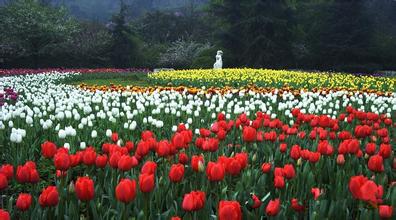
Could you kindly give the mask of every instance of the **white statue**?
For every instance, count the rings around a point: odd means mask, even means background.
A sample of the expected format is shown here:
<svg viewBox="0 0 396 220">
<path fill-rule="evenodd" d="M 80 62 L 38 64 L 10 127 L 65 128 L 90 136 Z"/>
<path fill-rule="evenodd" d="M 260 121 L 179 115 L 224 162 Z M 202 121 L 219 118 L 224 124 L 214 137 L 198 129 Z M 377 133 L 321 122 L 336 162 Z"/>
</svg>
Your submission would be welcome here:
<svg viewBox="0 0 396 220">
<path fill-rule="evenodd" d="M 216 62 L 214 64 L 213 68 L 216 69 L 222 69 L 223 62 L 222 61 L 222 57 L 223 53 L 220 49 L 219 51 L 218 49 L 216 57 Z"/>
</svg>

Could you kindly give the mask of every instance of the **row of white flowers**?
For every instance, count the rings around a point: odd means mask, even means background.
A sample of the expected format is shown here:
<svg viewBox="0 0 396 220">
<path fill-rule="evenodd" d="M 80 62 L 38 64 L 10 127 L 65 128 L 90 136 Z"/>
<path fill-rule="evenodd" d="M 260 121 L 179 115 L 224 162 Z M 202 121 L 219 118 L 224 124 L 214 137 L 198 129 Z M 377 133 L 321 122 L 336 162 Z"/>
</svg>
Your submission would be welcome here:
<svg viewBox="0 0 396 220">
<path fill-rule="evenodd" d="M 40 132 L 48 131 L 56 134 L 63 143 L 67 143 L 68 139 L 84 136 L 94 139 L 103 134 L 110 128 L 128 130 L 133 131 L 137 129 L 164 129 L 175 130 L 177 124 L 183 123 L 189 128 L 196 129 L 202 127 L 208 127 L 219 112 L 223 112 L 229 120 L 239 114 L 245 112 L 248 116 L 260 111 L 266 113 L 273 118 L 279 118 L 292 125 L 294 121 L 290 109 L 300 108 L 303 113 L 324 114 L 334 118 L 349 105 L 364 111 L 369 111 L 379 114 L 385 114 L 389 117 L 396 115 L 396 92 L 389 96 L 380 96 L 376 94 L 359 93 L 357 92 L 351 95 L 346 91 L 332 91 L 327 94 L 320 92 L 307 92 L 301 91 L 298 97 L 289 92 L 259 93 L 242 91 L 235 93 L 231 91 L 225 94 L 206 94 L 202 92 L 194 95 L 183 92 L 172 91 L 138 92 L 108 92 L 98 91 L 94 92 L 83 90 L 73 86 L 62 84 L 63 80 L 71 78 L 79 73 L 61 73 L 53 72 L 33 75 L 2 77 L 0 83 L 0 90 L 10 86 L 19 93 L 19 98 L 15 105 L 6 105 L 0 108 L 0 131 L 7 132 L 10 142 L 21 143 L 26 136 L 33 136 Z M 80 142 L 79 146 L 84 149 L 87 143 L 79 139 L 72 139 Z"/>
</svg>

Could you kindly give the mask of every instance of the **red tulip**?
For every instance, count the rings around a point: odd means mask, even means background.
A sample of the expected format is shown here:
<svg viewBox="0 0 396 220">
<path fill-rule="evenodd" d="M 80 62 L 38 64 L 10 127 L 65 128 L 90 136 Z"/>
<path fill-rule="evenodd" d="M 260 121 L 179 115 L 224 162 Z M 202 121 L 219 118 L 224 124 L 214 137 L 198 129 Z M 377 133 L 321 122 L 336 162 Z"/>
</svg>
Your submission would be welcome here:
<svg viewBox="0 0 396 220">
<path fill-rule="evenodd" d="M 243 141 L 248 142 L 254 142 L 256 139 L 257 132 L 256 129 L 252 127 L 247 126 L 243 128 Z"/>
<path fill-rule="evenodd" d="M 201 209 L 204 207 L 206 198 L 205 192 L 199 191 L 193 191 L 189 193 L 184 195 L 182 205 L 183 210 L 191 212 L 192 211 L 196 211 Z"/>
<path fill-rule="evenodd" d="M 311 192 L 314 198 L 314 200 L 317 200 L 321 193 L 320 194 L 320 189 L 318 188 L 313 188 L 312 187 Z"/>
<path fill-rule="evenodd" d="M 157 164 L 155 162 L 151 161 L 148 161 L 142 166 L 141 171 L 142 175 L 143 173 L 150 174 L 155 174 L 155 172 L 157 168 Z"/>
<path fill-rule="evenodd" d="M 240 153 L 238 153 L 233 157 L 238 160 L 240 164 L 242 169 L 246 168 L 246 167 L 248 164 L 248 154 L 244 152 Z"/>
<path fill-rule="evenodd" d="M 171 139 L 173 145 L 178 149 L 183 148 L 185 146 L 185 142 L 184 135 L 182 135 L 182 134 L 178 132 L 179 133 L 174 133 L 176 134 L 172 137 L 172 141 Z"/>
<path fill-rule="evenodd" d="M 182 152 L 180 153 L 179 154 L 179 158 L 178 156 L 179 160 L 179 163 L 186 165 L 188 163 L 189 159 L 186 153 Z"/>
<path fill-rule="evenodd" d="M 117 166 L 119 170 L 123 171 L 127 171 L 131 170 L 134 165 L 136 166 L 137 164 L 138 163 L 134 162 L 133 158 L 131 156 L 127 155 L 122 155 L 118 161 L 118 165 Z"/>
<path fill-rule="evenodd" d="M 107 162 L 108 158 L 107 155 L 98 155 L 96 158 L 95 164 L 97 168 L 104 168 L 106 166 L 108 161 Z"/>
<path fill-rule="evenodd" d="M 183 178 L 185 170 L 184 165 L 182 164 L 173 164 L 170 169 L 169 176 L 170 181 L 173 182 L 181 182 Z"/>
<path fill-rule="evenodd" d="M 147 130 L 145 132 L 144 130 L 141 134 L 141 138 L 144 142 L 145 141 L 151 138 L 154 138 L 154 135 L 151 131 Z"/>
<path fill-rule="evenodd" d="M 165 157 L 169 155 L 170 155 L 171 151 L 171 144 L 166 140 L 164 140 L 159 142 L 156 150 L 157 155 L 161 157 Z"/>
<path fill-rule="evenodd" d="M 3 220 L 10 220 L 10 216 L 8 212 L 2 209 L 0 209 L 0 219 Z"/>
<path fill-rule="evenodd" d="M 296 211 L 297 212 L 302 212 L 306 209 L 305 208 L 304 206 L 299 204 L 297 199 L 295 198 L 294 197 L 291 201 L 291 205 L 292 209 Z"/>
<path fill-rule="evenodd" d="M 119 137 L 118 138 L 118 133 L 114 132 L 113 134 L 112 132 L 111 139 L 114 143 L 117 142 Z"/>
<path fill-rule="evenodd" d="M 134 180 L 126 179 L 122 179 L 116 187 L 115 193 L 116 195 L 117 200 L 118 200 L 124 203 L 128 203 L 134 200 L 136 196 L 136 181 Z"/>
<path fill-rule="evenodd" d="M 174 216 L 170 218 L 172 219 L 170 220 L 183 220 L 178 216 Z"/>
<path fill-rule="evenodd" d="M 78 199 L 82 201 L 88 201 L 93 199 L 95 194 L 94 184 L 93 180 L 88 177 L 79 177 L 76 182 L 75 185 L 75 191 Z"/>
<path fill-rule="evenodd" d="M 226 165 L 225 163 L 226 172 L 231 175 L 234 176 L 239 175 L 241 171 L 242 167 L 240 162 L 237 159 L 233 158 L 228 158 Z"/>
<path fill-rule="evenodd" d="M 392 149 L 390 145 L 388 144 L 381 144 L 380 146 L 379 155 L 381 155 L 384 159 L 389 158 L 392 152 Z"/>
<path fill-rule="evenodd" d="M 43 207 L 53 207 L 57 205 L 59 201 L 59 194 L 57 188 L 54 186 L 50 186 L 44 189 L 39 197 L 39 204 Z"/>
<path fill-rule="evenodd" d="M 278 199 L 274 199 L 276 200 L 271 200 L 268 204 L 266 208 L 266 214 L 269 216 L 275 216 L 279 213 L 280 209 L 280 200 Z"/>
<path fill-rule="evenodd" d="M 58 178 L 62 178 L 67 176 L 67 171 L 56 170 L 56 177 Z"/>
<path fill-rule="evenodd" d="M 64 153 L 69 154 L 69 150 L 66 148 L 62 147 L 57 149 L 57 153 Z"/>
<path fill-rule="evenodd" d="M 8 186 L 8 180 L 6 176 L 2 173 L 0 173 L 0 191 L 7 188 Z"/>
<path fill-rule="evenodd" d="M 25 165 L 17 167 L 16 178 L 19 183 L 37 183 L 39 180 L 39 176 L 37 171 L 35 168 L 35 164 L 34 167 L 32 163 L 26 163 Z"/>
<path fill-rule="evenodd" d="M 0 169 L 0 173 L 2 173 L 6 176 L 8 180 L 11 180 L 13 178 L 14 174 L 14 167 L 12 165 L 8 164 L 3 164 L 5 165 L 2 165 Z"/>
<path fill-rule="evenodd" d="M 196 172 L 200 172 L 204 165 L 204 159 L 202 155 L 196 156 L 198 155 L 193 155 L 191 161 L 191 165 L 192 169 Z"/>
<path fill-rule="evenodd" d="M 348 131 L 342 131 L 338 134 L 338 138 L 342 140 L 351 139 L 352 139 L 352 134 Z"/>
<path fill-rule="evenodd" d="M 343 165 L 345 163 L 345 159 L 343 154 L 339 154 L 337 157 L 336 161 L 338 165 Z"/>
<path fill-rule="evenodd" d="M 55 154 L 54 159 L 54 164 L 57 170 L 65 171 L 69 169 L 71 163 L 69 155 L 67 153 L 59 152 Z"/>
<path fill-rule="evenodd" d="M 219 209 L 218 214 L 219 220 L 242 220 L 242 213 L 240 205 L 238 201 L 225 201 L 223 200 L 219 202 Z"/>
<path fill-rule="evenodd" d="M 83 155 L 82 160 L 84 164 L 88 166 L 93 165 L 95 164 L 96 160 L 96 153 L 94 149 L 95 148 L 90 147 L 86 149 L 83 153 Z"/>
<path fill-rule="evenodd" d="M 16 203 L 16 207 L 21 211 L 25 211 L 29 209 L 31 205 L 32 201 L 32 196 L 30 194 L 24 193 L 20 193 L 17 199 Z"/>
<path fill-rule="evenodd" d="M 220 140 L 224 140 L 226 137 L 227 132 L 223 129 L 219 129 L 219 130 L 216 135 L 217 139 Z"/>
<path fill-rule="evenodd" d="M 136 154 L 142 157 L 146 156 L 149 153 L 150 149 L 150 143 L 147 141 L 140 141 L 137 145 L 136 150 Z"/>
<path fill-rule="evenodd" d="M 290 157 L 295 160 L 298 160 L 300 157 L 300 153 L 301 149 L 300 146 L 296 145 L 293 145 L 291 148 L 290 153 Z"/>
<path fill-rule="evenodd" d="M 271 170 L 272 164 L 270 163 L 263 163 L 261 167 L 263 173 L 269 173 Z"/>
<path fill-rule="evenodd" d="M 42 144 L 41 145 L 41 151 L 42 155 L 46 158 L 53 158 L 57 151 L 57 148 L 55 144 L 51 142 L 47 141 Z"/>
<path fill-rule="evenodd" d="M 311 152 L 309 156 L 309 160 L 311 163 L 315 163 L 319 161 L 321 154 L 318 152 Z"/>
<path fill-rule="evenodd" d="M 211 138 L 204 140 L 202 144 L 202 150 L 207 151 L 214 152 L 218 150 L 219 144 L 219 140 L 216 138 Z"/>
<path fill-rule="evenodd" d="M 384 167 L 383 160 L 382 156 L 378 155 L 375 155 L 370 157 L 368 163 L 368 167 L 371 171 L 376 172 L 382 172 L 384 171 Z"/>
<path fill-rule="evenodd" d="M 253 203 L 252 208 L 255 209 L 260 207 L 262 203 L 260 199 L 255 195 L 253 193 L 252 197 Z"/>
<path fill-rule="evenodd" d="M 141 173 L 139 177 L 139 185 L 140 189 L 143 193 L 147 193 L 152 192 L 155 186 L 155 179 L 154 174 Z"/>
<path fill-rule="evenodd" d="M 280 152 L 285 153 L 287 150 L 287 144 L 285 143 L 281 143 L 280 146 Z"/>
<path fill-rule="evenodd" d="M 293 165 L 291 164 L 288 164 L 284 165 L 284 167 L 282 171 L 283 172 L 283 176 L 288 179 L 290 179 L 294 178 L 296 174 L 295 175 L 295 170 Z"/>
<path fill-rule="evenodd" d="M 201 137 L 209 137 L 211 133 L 211 131 L 207 129 L 203 128 L 200 128 L 199 130 Z"/>
<path fill-rule="evenodd" d="M 81 151 L 77 151 L 74 155 L 69 155 L 70 159 L 70 167 L 75 167 L 79 165 L 80 163 L 81 165 L 83 154 L 85 154 Z"/>
<path fill-rule="evenodd" d="M 280 189 L 284 188 L 285 184 L 284 177 L 282 176 L 277 176 L 277 174 L 274 178 L 274 187 Z"/>
<path fill-rule="evenodd" d="M 282 176 L 283 178 L 283 169 L 279 167 L 275 167 L 274 172 L 274 176 Z"/>
<path fill-rule="evenodd" d="M 381 218 L 391 218 L 393 215 L 393 207 L 388 205 L 379 205 L 378 211 Z"/>
<path fill-rule="evenodd" d="M 370 126 L 366 125 L 357 125 L 355 128 L 354 132 L 356 137 L 361 138 L 362 138 L 370 136 L 371 132 L 372 132 L 372 128 Z"/>
<path fill-rule="evenodd" d="M 125 144 L 125 146 L 128 150 L 128 152 L 130 152 L 134 150 L 134 143 L 131 141 L 127 141 Z"/>
<path fill-rule="evenodd" d="M 224 166 L 220 163 L 219 162 L 215 163 L 213 162 L 209 162 L 206 169 L 206 174 L 207 176 L 210 181 L 220 181 L 224 179 L 225 174 L 225 170 Z"/>
<path fill-rule="evenodd" d="M 373 181 L 366 179 L 368 178 L 361 175 L 359 176 L 352 176 L 349 182 L 349 189 L 351 192 L 354 198 L 375 204 L 377 204 L 377 202 L 381 201 L 383 190 L 382 186 L 377 186 Z"/>
<path fill-rule="evenodd" d="M 118 169 L 118 164 L 121 157 L 121 153 L 118 151 L 116 151 L 110 154 L 110 156 L 109 163 L 111 167 L 116 169 L 117 167 Z"/>
</svg>

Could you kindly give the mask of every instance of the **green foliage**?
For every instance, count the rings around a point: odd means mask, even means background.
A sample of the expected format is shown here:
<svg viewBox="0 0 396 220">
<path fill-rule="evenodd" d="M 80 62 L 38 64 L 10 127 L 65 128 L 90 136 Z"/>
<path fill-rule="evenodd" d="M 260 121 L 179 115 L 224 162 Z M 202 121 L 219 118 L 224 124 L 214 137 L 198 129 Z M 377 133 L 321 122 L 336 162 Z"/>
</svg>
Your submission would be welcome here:
<svg viewBox="0 0 396 220">
<path fill-rule="evenodd" d="M 17 0 L 13 1 L 0 1 L 0 43 L 0 65 L 7 68 L 36 67 L 152 67 L 159 67 L 163 65 L 178 68 L 211 68 L 216 50 L 221 48 L 224 52 L 224 67 L 250 67 L 283 68 L 361 72 L 371 72 L 396 69 L 396 12 L 396 2 L 391 0 L 375 1 L 368 0 L 356 1 L 326 0 L 211 0 L 205 7 L 201 7 L 206 0 L 183 1 L 148 1 L 134 0 L 112 1 L 72 0 L 68 1 L 54 0 Z M 203 49 L 194 48 L 195 43 L 202 45 L 208 42 L 214 47 Z M 91 21 L 77 20 L 70 17 L 69 12 L 81 19 L 90 17 Z M 184 42 L 183 48 L 179 48 L 180 53 L 175 50 L 180 42 Z M 106 20 L 113 13 L 112 20 Z"/>
<path fill-rule="evenodd" d="M 161 66 L 180 69 L 185 68 L 189 68 L 192 64 L 194 59 L 204 50 L 205 50 L 211 47 L 207 44 L 203 44 L 191 41 L 178 40 L 169 47 L 165 53 L 162 53 L 159 61 Z"/>
<path fill-rule="evenodd" d="M 396 35 L 394 30 L 396 17 L 390 12 L 396 10 L 396 3 L 391 1 L 349 1 L 333 0 L 329 1 L 319 0 L 303 0 L 299 1 L 293 0 L 276 1 L 266 0 L 248 0 L 244 1 L 228 0 L 212 0 L 210 10 L 213 17 L 217 19 L 217 26 L 220 30 L 215 34 L 221 46 L 228 49 L 231 54 L 231 62 L 238 66 L 289 68 L 318 69 L 359 72 L 370 72 L 381 69 L 391 69 L 396 68 L 391 60 L 396 56 L 394 39 Z"/>
<path fill-rule="evenodd" d="M 56 56 L 57 48 L 66 42 L 70 41 L 78 29 L 78 23 L 73 19 L 69 17 L 63 8 L 54 8 L 46 6 L 35 0 L 17 0 L 0 9 L 0 37 L 0 47 L 4 48 L 12 54 L 4 55 L 0 55 L 7 58 L 11 57 L 15 59 L 32 58 L 32 65 L 36 67 L 40 66 L 40 58 L 46 57 Z"/>
<path fill-rule="evenodd" d="M 63 48 L 58 48 L 61 50 L 69 57 L 69 62 L 72 66 L 85 67 L 96 67 L 111 66 L 110 53 L 111 46 L 112 40 L 112 36 L 106 28 L 102 25 L 98 23 L 88 22 L 82 22 L 80 31 L 72 37 L 74 38 Z"/>
<path fill-rule="evenodd" d="M 210 47 L 210 48 L 202 50 L 196 57 L 193 61 L 191 68 L 198 69 L 205 69 L 212 68 L 215 61 L 215 55 L 218 49 L 214 47 Z"/>
<path fill-rule="evenodd" d="M 137 36 L 132 28 L 127 25 L 126 20 L 126 5 L 121 1 L 120 13 L 114 15 L 112 20 L 113 26 L 111 31 L 112 35 L 111 57 L 113 66 L 122 68 L 134 66 L 138 66 L 141 61 L 141 54 L 140 54 L 142 43 Z"/>
<path fill-rule="evenodd" d="M 158 67 L 159 62 L 161 54 L 165 52 L 166 52 L 167 46 L 164 44 L 145 44 L 142 49 L 143 59 L 142 67 L 149 68 L 154 68 Z"/>
</svg>

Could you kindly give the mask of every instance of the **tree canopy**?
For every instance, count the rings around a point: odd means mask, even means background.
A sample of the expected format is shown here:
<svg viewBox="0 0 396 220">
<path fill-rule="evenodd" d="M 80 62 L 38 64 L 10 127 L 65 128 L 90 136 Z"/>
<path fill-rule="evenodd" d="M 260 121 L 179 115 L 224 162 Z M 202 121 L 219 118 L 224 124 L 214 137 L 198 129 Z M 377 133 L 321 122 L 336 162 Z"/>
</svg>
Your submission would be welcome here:
<svg viewBox="0 0 396 220">
<path fill-rule="evenodd" d="M 156 1 L 136 1 L 128 0 L 112 2 L 107 11 L 113 13 L 109 20 L 85 19 L 74 17 L 70 12 L 70 4 L 79 4 L 82 8 L 89 0 L 79 3 L 72 1 L 64 4 L 60 1 L 42 0 L 14 0 L 0 6 L 0 63 L 5 67 L 44 67 L 51 66 L 82 67 L 101 66 L 130 67 L 134 66 L 155 67 L 166 65 L 177 68 L 210 67 L 214 61 L 214 52 L 219 49 L 224 50 L 224 66 L 229 67 L 246 66 L 251 67 L 346 71 L 357 72 L 371 72 L 396 69 L 396 2 L 391 0 L 347 0 L 213 0 L 207 1 L 195 0 L 186 5 L 171 0 L 160 3 Z M 172 55 L 174 50 L 185 44 L 186 54 L 195 54 L 187 58 Z M 104 0 L 96 4 L 106 4 Z M 171 62 L 162 62 L 165 60 L 175 60 Z"/>
</svg>

